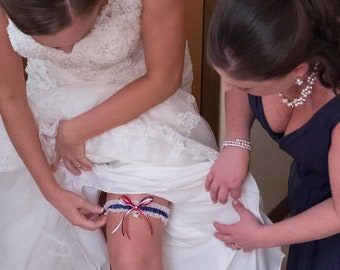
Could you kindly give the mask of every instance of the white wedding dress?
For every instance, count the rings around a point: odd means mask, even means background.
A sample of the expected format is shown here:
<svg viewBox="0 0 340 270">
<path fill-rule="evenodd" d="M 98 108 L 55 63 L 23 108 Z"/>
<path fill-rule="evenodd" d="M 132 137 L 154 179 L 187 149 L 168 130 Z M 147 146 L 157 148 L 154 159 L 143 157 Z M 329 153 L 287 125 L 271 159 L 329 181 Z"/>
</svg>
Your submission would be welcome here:
<svg viewBox="0 0 340 270">
<path fill-rule="evenodd" d="M 148 193 L 165 198 L 171 202 L 171 211 L 164 242 L 164 270 L 279 270 L 283 255 L 280 248 L 260 249 L 248 253 L 231 250 L 213 236 L 215 230 L 211 222 L 235 223 L 239 218 L 229 203 L 225 205 L 213 204 L 204 188 L 205 177 L 218 154 L 212 132 L 197 112 L 194 98 L 190 93 L 192 75 L 190 59 L 187 53 L 182 87 L 169 99 L 132 121 L 88 141 L 86 147 L 88 156 L 96 165 L 92 171 L 77 177 L 60 168 L 55 175 L 62 187 L 82 194 L 95 202 L 98 198 L 98 190 L 120 194 Z M 69 119 L 97 105 L 127 84 L 146 72 L 141 39 L 140 19 L 142 7 L 142 0 L 110 0 L 100 14 L 93 30 L 74 46 L 72 53 L 66 54 L 59 50 L 42 46 L 18 30 L 11 21 L 8 30 L 13 48 L 28 60 L 27 70 L 28 75 L 27 88 L 30 105 L 36 119 L 43 148 L 49 161 L 54 159 L 54 139 L 58 122 L 63 119 Z M 17 155 L 0 121 L 0 139 L 1 143 L 0 162 L 0 214 L 1 218 L 0 233 L 0 268 L 4 270 L 35 270 L 39 269 L 54 270 L 109 270 L 106 243 L 101 231 L 89 232 L 73 226 L 42 197 L 34 182 Z M 245 183 L 242 201 L 262 222 L 269 222 L 260 209 L 259 191 L 253 178 L 249 176 Z"/>
</svg>

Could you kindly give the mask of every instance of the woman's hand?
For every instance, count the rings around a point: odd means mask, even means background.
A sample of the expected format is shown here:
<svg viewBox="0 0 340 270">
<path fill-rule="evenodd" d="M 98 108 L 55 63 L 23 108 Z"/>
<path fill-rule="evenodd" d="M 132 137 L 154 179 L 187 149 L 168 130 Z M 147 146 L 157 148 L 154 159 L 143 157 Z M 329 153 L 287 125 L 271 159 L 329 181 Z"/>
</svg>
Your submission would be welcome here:
<svg viewBox="0 0 340 270">
<path fill-rule="evenodd" d="M 60 188 L 61 189 L 48 196 L 46 196 L 51 204 L 60 212 L 64 215 L 67 220 L 73 225 L 78 226 L 84 229 L 89 230 L 95 230 L 105 225 L 107 220 L 107 216 L 103 214 L 103 208 L 95 204 L 89 202 L 84 199 L 78 195 L 72 192 L 64 190 Z"/>
<path fill-rule="evenodd" d="M 80 175 L 82 170 L 86 171 L 90 171 L 94 164 L 85 156 L 85 142 L 81 141 L 75 137 L 76 131 L 72 127 L 71 120 L 67 121 L 61 121 L 58 126 L 56 140 L 55 148 L 56 156 L 56 161 L 52 164 L 52 168 L 55 172 L 58 166 L 58 163 L 62 160 L 65 166 L 72 174 L 76 175 Z"/>
<path fill-rule="evenodd" d="M 222 241 L 229 247 L 233 249 L 242 249 L 247 252 L 257 248 L 261 247 L 261 235 L 260 233 L 263 226 L 258 220 L 250 211 L 246 209 L 242 203 L 237 200 L 233 200 L 233 206 L 236 211 L 240 216 L 240 220 L 238 223 L 230 225 L 225 225 L 215 222 L 214 225 L 217 230 L 215 237 Z"/>
<path fill-rule="evenodd" d="M 221 152 L 218 158 L 215 162 L 207 176 L 205 186 L 207 191 L 210 191 L 211 198 L 214 203 L 219 202 L 225 204 L 228 200 L 229 193 L 234 199 L 238 199 L 241 195 L 242 191 L 242 186 L 248 174 L 249 166 L 249 154 L 248 150 L 243 149 L 235 147 L 225 147 Z"/>
</svg>

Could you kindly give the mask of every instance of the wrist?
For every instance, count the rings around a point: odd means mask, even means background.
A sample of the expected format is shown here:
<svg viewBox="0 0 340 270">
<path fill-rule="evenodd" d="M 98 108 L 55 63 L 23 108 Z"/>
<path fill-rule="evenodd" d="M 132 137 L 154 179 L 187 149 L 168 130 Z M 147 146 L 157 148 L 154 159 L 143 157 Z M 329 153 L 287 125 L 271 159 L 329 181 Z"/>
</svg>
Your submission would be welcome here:
<svg viewBox="0 0 340 270">
<path fill-rule="evenodd" d="M 229 147 L 236 147 L 248 150 L 249 151 L 251 151 L 252 147 L 252 145 L 250 141 L 242 139 L 236 138 L 229 140 L 225 140 L 222 145 L 222 148 Z"/>
<path fill-rule="evenodd" d="M 76 127 L 78 126 L 77 125 L 73 119 L 69 119 L 71 120 L 64 120 L 59 122 L 57 130 L 57 135 L 61 140 L 69 143 L 73 145 L 75 144 L 84 143 L 85 141 L 83 137 L 82 137 L 80 133 L 81 129 Z"/>
<path fill-rule="evenodd" d="M 55 185 L 49 187 L 44 189 L 45 190 L 41 190 L 41 192 L 45 199 L 52 204 L 60 199 L 63 189 L 60 187 L 58 183 L 55 183 Z"/>
</svg>

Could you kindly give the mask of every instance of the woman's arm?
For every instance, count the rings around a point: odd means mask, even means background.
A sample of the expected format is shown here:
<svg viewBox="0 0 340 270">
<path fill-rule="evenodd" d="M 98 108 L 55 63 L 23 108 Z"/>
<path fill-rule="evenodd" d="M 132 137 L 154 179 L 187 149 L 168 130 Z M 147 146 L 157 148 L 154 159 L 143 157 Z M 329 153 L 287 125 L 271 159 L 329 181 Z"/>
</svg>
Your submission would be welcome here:
<svg viewBox="0 0 340 270">
<path fill-rule="evenodd" d="M 221 152 L 211 169 L 206 180 L 206 190 L 210 192 L 211 198 L 213 202 L 227 203 L 229 193 L 234 198 L 239 198 L 241 195 L 243 183 L 248 174 L 250 154 L 248 150 L 237 147 L 225 147 Z M 254 118 L 250 109 L 247 93 L 235 88 L 225 89 L 225 140 L 229 140 L 240 139 L 249 141 L 250 131 Z"/>
<path fill-rule="evenodd" d="M 234 88 L 227 88 L 225 91 L 225 140 L 232 140 L 237 138 L 245 140 L 250 140 L 250 130 L 254 120 L 254 117 L 251 110 L 248 99 L 248 94 L 240 89 Z"/>
<path fill-rule="evenodd" d="M 68 121 L 62 122 L 58 131 L 58 151 L 66 164 L 70 161 L 74 163 L 77 162 L 81 163 L 82 168 L 90 166 L 84 155 L 84 150 L 83 145 L 89 139 L 106 131 L 129 122 L 148 110 L 164 101 L 174 94 L 181 84 L 182 78 L 185 48 L 185 36 L 184 17 L 185 9 L 183 0 L 143 0 L 142 23 L 142 32 L 145 57 L 147 71 L 145 75 L 139 78 L 127 85 L 104 102 L 85 113 Z M 75 173 L 74 166 L 67 166 L 71 171 Z"/>
<path fill-rule="evenodd" d="M 263 226 L 258 223 L 253 215 L 244 208 L 241 203 L 236 204 L 235 208 L 241 216 L 241 221 L 234 225 L 223 225 L 216 223 L 216 227 L 219 232 L 215 235 L 228 245 L 235 243 L 240 247 L 250 250 L 255 248 L 266 247 L 270 247 L 298 243 L 320 239 L 336 234 L 340 232 L 340 162 L 339 158 L 340 154 L 340 123 L 332 132 L 332 142 L 329 154 L 329 170 L 332 194 L 332 198 L 326 200 L 307 210 L 300 214 L 277 223 Z"/>
<path fill-rule="evenodd" d="M 62 190 L 54 179 L 51 169 L 43 153 L 38 135 L 38 131 L 33 117 L 27 101 L 23 65 L 21 57 L 12 49 L 6 29 L 8 22 L 7 17 L 1 8 L 0 10 L 0 109 L 1 115 L 8 134 L 19 155 L 35 180 L 43 195 L 60 211 L 73 223 L 88 229 L 94 229 L 99 227 L 106 223 L 104 219 L 97 222 L 87 220 L 84 216 L 79 213 L 79 209 L 85 209 L 98 214 L 102 211 L 101 207 L 89 204 L 79 197 L 69 192 Z"/>
</svg>

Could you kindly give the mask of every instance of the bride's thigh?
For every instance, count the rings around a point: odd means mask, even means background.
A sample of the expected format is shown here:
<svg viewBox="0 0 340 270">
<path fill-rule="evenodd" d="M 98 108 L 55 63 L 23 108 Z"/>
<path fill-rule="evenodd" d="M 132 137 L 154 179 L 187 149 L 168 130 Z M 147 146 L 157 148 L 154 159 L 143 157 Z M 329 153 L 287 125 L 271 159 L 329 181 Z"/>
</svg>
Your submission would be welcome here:
<svg viewBox="0 0 340 270">
<path fill-rule="evenodd" d="M 135 194 L 131 195 L 111 194 L 107 194 L 107 201 L 113 201 L 114 208 L 120 210 L 109 212 L 106 230 L 111 265 L 112 269 L 162 269 L 162 240 L 165 228 L 165 223 L 159 216 L 151 214 L 147 211 L 143 212 L 132 210 L 129 213 L 126 207 L 131 202 L 134 206 L 143 200 L 152 200 L 152 204 L 146 205 L 156 209 L 169 206 L 169 202 L 165 199 L 147 194 Z M 124 211 L 120 208 L 124 207 Z"/>
</svg>

